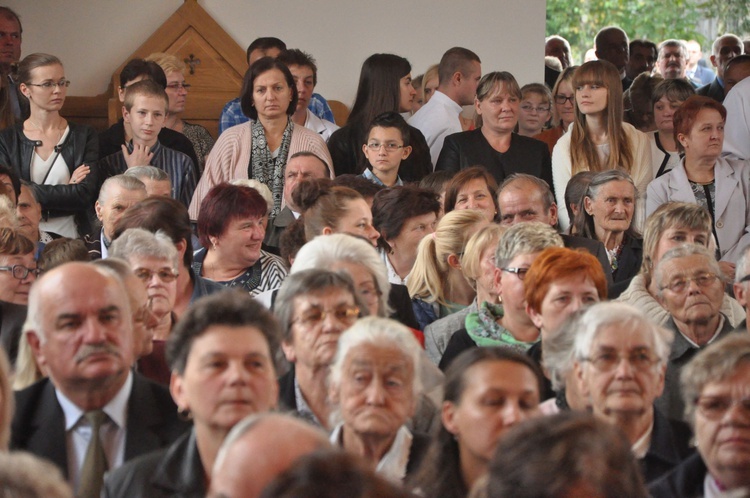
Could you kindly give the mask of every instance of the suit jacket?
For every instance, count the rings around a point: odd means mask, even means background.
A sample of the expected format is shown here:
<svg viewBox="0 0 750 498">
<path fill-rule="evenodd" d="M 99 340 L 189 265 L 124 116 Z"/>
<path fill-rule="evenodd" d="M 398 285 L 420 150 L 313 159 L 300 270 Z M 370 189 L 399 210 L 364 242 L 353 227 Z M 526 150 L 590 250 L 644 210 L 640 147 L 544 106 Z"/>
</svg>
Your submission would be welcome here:
<svg viewBox="0 0 750 498">
<path fill-rule="evenodd" d="M 710 83 L 699 88 L 696 92 L 698 95 L 707 96 L 721 103 L 723 102 L 725 95 L 724 88 L 719 82 L 717 77 Z"/>
<path fill-rule="evenodd" d="M 617 298 L 621 293 L 627 289 L 631 281 L 639 272 L 642 264 L 643 250 L 642 239 L 638 239 L 630 237 L 626 237 L 618 259 L 618 268 L 613 275 L 613 284 L 609 289 L 608 296 L 611 300 Z"/>
<path fill-rule="evenodd" d="M 95 231 L 89 234 L 85 235 L 82 239 L 87 250 L 89 255 L 89 258 L 93 261 L 98 259 L 102 259 L 102 253 L 101 238 L 102 232 L 100 228 Z"/>
<path fill-rule="evenodd" d="M 12 366 L 15 365 L 20 341 L 22 336 L 22 329 L 27 313 L 27 306 L 0 301 L 0 344 L 7 354 Z"/>
<path fill-rule="evenodd" d="M 707 85 L 716 79 L 716 74 L 710 68 L 697 64 L 695 72 L 691 78 L 688 78 L 692 83 L 701 86 Z"/>
<path fill-rule="evenodd" d="M 197 447 L 194 430 L 183 435 L 168 448 L 152 452 L 127 463 L 106 475 L 102 494 L 103 498 L 159 498 L 163 497 L 188 498 L 202 498 L 206 496 L 207 489 L 204 470 Z"/>
<path fill-rule="evenodd" d="M 750 242 L 750 190 L 750 161 L 730 160 L 718 158 L 715 165 L 715 192 L 713 222 L 722 261 L 736 262 L 741 252 Z M 666 174 L 654 180 L 648 187 L 646 209 L 647 217 L 662 204 L 669 201 L 681 201 L 695 204 L 696 200 L 685 170 L 683 159 L 678 166 Z"/>
<path fill-rule="evenodd" d="M 11 448 L 24 450 L 49 460 L 58 466 L 64 476 L 68 477 L 67 446 L 65 428 L 65 416 L 55 394 L 55 388 L 50 379 L 46 378 L 15 394 L 16 410 L 12 425 Z M 128 402 L 127 415 L 127 429 L 124 454 L 124 462 L 146 453 L 165 447 L 178 438 L 190 426 L 177 417 L 177 408 L 166 388 L 151 381 L 134 372 L 132 388 Z"/>
<path fill-rule="evenodd" d="M 689 444 L 692 437 L 692 432 L 686 423 L 666 418 L 659 410 L 654 407 L 654 419 L 650 445 L 644 458 L 639 460 L 645 482 L 649 483 L 667 473 L 695 451 Z"/>
<path fill-rule="evenodd" d="M 648 489 L 651 497 L 656 498 L 698 498 L 703 496 L 704 481 L 708 470 L 700 454 L 696 452 L 662 477 L 650 484 Z"/>
<path fill-rule="evenodd" d="M 473 166 L 479 165 L 483 166 L 492 174 L 499 185 L 507 177 L 514 173 L 525 173 L 543 179 L 552 187 L 552 174 L 551 157 L 548 148 L 545 143 L 538 140 L 512 133 L 510 148 L 504 153 L 497 152 L 486 139 L 480 129 L 457 133 L 447 136 L 435 167 L 436 171 L 442 170 L 456 173 L 461 170 Z"/>
<path fill-rule="evenodd" d="M 294 215 L 289 207 L 285 206 L 274 219 L 269 221 L 268 226 L 264 240 L 265 245 L 278 251 L 280 243 L 280 238 L 281 234 L 289 225 L 295 221 Z"/>
</svg>

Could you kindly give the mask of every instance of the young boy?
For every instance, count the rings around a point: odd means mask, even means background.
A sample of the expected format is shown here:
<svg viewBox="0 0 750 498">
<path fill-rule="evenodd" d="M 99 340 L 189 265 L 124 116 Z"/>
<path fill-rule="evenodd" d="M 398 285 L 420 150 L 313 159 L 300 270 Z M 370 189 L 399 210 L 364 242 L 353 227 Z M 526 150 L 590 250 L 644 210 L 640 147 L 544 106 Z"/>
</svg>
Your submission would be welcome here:
<svg viewBox="0 0 750 498">
<path fill-rule="evenodd" d="M 377 116 L 370 124 L 367 135 L 367 141 L 363 146 L 363 151 L 372 169 L 366 169 L 361 176 L 379 185 L 390 187 L 404 184 L 398 175 L 400 163 L 409 157 L 411 152 L 409 127 L 403 117 L 395 112 L 386 112 Z"/>
<path fill-rule="evenodd" d="M 190 202 L 197 183 L 194 164 L 186 154 L 163 146 L 159 143 L 158 136 L 165 122 L 168 103 L 168 97 L 164 89 L 154 81 L 146 79 L 129 85 L 126 91 L 122 113 L 124 120 L 131 128 L 132 142 L 122 145 L 121 151 L 101 159 L 100 170 L 104 178 L 124 173 L 127 169 L 139 166 L 152 165 L 166 172 L 172 183 L 172 197 L 188 206 Z"/>
</svg>

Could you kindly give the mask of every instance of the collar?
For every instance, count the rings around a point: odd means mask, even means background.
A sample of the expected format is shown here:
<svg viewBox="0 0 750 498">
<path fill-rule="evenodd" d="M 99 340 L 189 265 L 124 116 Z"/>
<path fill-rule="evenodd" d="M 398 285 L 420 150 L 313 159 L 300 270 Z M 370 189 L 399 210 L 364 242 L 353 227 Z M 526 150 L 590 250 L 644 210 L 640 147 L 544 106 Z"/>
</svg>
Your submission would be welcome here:
<svg viewBox="0 0 750 498">
<path fill-rule="evenodd" d="M 645 457 L 650 447 L 652 434 L 653 433 L 654 423 L 653 416 L 651 422 L 645 433 L 631 446 L 631 450 L 634 455 L 636 459 L 641 459 Z"/>
<path fill-rule="evenodd" d="M 294 388 L 296 407 L 299 416 L 316 426 L 321 427 L 325 427 L 316 416 L 307 403 L 300 389 L 298 381 L 295 374 L 294 381 Z"/>
<path fill-rule="evenodd" d="M 443 93 L 438 90 L 436 90 L 433 95 L 430 99 L 430 101 L 435 100 L 436 105 L 442 105 L 451 109 L 457 114 L 461 114 L 462 108 L 459 104 Z"/>
<path fill-rule="evenodd" d="M 376 472 L 382 476 L 395 483 L 401 483 L 406 475 L 406 471 L 413 439 L 413 435 L 403 424 L 397 432 L 394 440 L 387 452 L 383 455 L 376 468 Z M 330 439 L 332 444 L 339 447 L 343 447 L 343 423 L 336 426 L 331 434 Z"/>
<path fill-rule="evenodd" d="M 132 371 L 129 371 L 125 382 L 117 393 L 102 409 L 106 413 L 110 420 L 116 424 L 119 428 L 125 428 L 127 419 L 127 407 L 133 384 L 133 376 Z M 65 428 L 66 432 L 71 430 L 74 426 L 78 424 L 85 412 L 76 405 L 59 390 L 55 387 L 55 394 L 65 416 Z"/>
<path fill-rule="evenodd" d="M 380 186 L 388 188 L 381 179 L 376 176 L 369 168 L 366 168 L 362 174 L 363 177 L 375 183 Z M 404 186 L 403 182 L 399 175 L 397 179 L 393 186 Z"/>
<path fill-rule="evenodd" d="M 101 259 L 106 259 L 108 256 L 108 252 L 111 241 L 107 240 L 103 230 L 103 228 L 102 227 L 100 234 L 100 243 Z"/>
<path fill-rule="evenodd" d="M 388 279 L 391 284 L 406 285 L 409 275 L 402 279 L 395 270 L 389 259 L 386 250 L 380 250 L 381 256 L 386 266 Z"/>
</svg>

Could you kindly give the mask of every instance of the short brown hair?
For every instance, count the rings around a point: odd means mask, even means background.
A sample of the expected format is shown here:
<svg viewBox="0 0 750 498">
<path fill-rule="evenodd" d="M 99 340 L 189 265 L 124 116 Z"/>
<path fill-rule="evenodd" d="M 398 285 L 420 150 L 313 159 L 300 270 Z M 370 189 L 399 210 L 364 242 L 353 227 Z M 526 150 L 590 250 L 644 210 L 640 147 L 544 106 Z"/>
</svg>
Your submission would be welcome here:
<svg viewBox="0 0 750 498">
<path fill-rule="evenodd" d="M 129 85 L 128 85 L 125 91 L 124 103 L 123 104 L 126 110 L 130 112 L 134 104 L 136 97 L 141 96 L 161 98 L 164 102 L 165 106 L 165 113 L 169 104 L 168 97 L 163 87 L 151 79 L 145 79 Z"/>
</svg>

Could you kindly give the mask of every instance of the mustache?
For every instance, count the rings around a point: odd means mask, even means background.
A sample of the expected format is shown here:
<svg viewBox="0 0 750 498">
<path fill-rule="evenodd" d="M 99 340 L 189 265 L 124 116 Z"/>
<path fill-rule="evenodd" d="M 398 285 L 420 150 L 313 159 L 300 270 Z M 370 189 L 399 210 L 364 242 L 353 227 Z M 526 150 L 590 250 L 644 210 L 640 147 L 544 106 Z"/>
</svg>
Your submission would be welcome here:
<svg viewBox="0 0 750 498">
<path fill-rule="evenodd" d="M 117 357 L 121 357 L 119 349 L 115 346 L 109 343 L 102 344 L 84 345 L 77 353 L 74 358 L 75 364 L 81 363 L 91 356 L 103 353 L 110 354 Z"/>
</svg>

